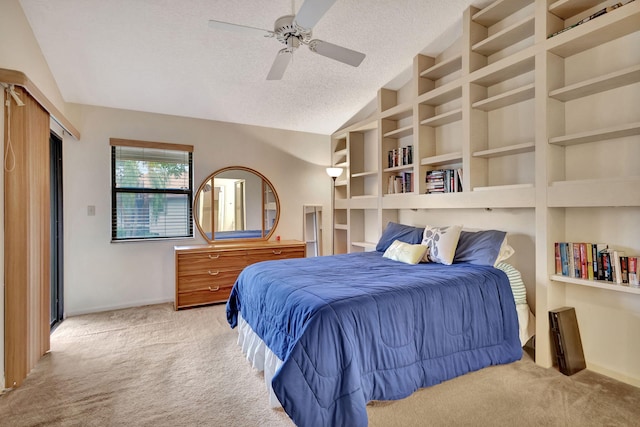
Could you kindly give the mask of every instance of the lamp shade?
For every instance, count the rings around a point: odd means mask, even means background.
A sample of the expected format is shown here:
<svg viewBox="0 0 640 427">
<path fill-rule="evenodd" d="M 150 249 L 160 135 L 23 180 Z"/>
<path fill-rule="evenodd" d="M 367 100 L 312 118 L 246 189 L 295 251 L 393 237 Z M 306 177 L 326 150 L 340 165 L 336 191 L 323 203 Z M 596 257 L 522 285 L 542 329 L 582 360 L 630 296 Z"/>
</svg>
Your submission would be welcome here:
<svg viewBox="0 0 640 427">
<path fill-rule="evenodd" d="M 342 174 L 343 168 L 337 167 L 327 167 L 326 170 L 327 173 L 330 177 L 335 178 L 336 178 Z"/>
</svg>

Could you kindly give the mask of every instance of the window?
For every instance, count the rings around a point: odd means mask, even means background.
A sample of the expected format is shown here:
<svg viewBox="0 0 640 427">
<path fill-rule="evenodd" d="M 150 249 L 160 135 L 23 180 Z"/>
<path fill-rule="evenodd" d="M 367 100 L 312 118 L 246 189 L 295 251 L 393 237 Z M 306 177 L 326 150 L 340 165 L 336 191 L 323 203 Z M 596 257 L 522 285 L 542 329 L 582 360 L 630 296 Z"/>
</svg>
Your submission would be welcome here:
<svg viewBox="0 0 640 427">
<path fill-rule="evenodd" d="M 110 139 L 111 151 L 112 195 L 112 241 L 193 237 L 192 208 L 192 146 L 185 145 L 115 139 Z"/>
</svg>

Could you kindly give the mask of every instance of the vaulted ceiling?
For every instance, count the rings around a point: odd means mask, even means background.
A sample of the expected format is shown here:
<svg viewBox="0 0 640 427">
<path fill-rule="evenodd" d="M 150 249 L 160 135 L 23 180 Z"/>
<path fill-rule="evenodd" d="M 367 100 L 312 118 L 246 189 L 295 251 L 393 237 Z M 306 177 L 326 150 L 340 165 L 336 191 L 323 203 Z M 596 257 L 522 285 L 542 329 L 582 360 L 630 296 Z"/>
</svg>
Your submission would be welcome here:
<svg viewBox="0 0 640 427">
<path fill-rule="evenodd" d="M 462 12 L 470 5 L 485 6 L 487 1 L 457 0 L 337 0 L 313 28 L 313 37 L 364 53 L 366 57 L 359 67 L 355 68 L 314 53 L 302 45 L 296 52 L 281 81 L 266 79 L 277 52 L 284 47 L 276 39 L 248 33 L 224 31 L 207 26 L 211 19 L 271 30 L 277 18 L 297 12 L 304 0 L 19 0 L 65 101 L 69 102 L 325 134 L 331 134 L 375 98 L 378 88 L 396 85 L 398 75 L 407 76 L 414 56 L 419 53 L 434 55 L 453 41 L 460 32 Z"/>
</svg>

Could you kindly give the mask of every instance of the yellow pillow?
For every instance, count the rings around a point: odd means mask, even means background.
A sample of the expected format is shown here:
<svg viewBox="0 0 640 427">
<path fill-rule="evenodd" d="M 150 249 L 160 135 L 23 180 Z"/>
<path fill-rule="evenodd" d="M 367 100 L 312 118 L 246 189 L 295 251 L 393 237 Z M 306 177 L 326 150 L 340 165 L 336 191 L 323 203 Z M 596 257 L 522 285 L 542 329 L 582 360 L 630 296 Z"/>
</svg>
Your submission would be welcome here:
<svg viewBox="0 0 640 427">
<path fill-rule="evenodd" d="M 421 244 L 409 244 L 396 239 L 387 249 L 384 253 L 383 257 L 409 264 L 417 264 L 424 256 L 428 249 L 428 246 Z"/>
</svg>

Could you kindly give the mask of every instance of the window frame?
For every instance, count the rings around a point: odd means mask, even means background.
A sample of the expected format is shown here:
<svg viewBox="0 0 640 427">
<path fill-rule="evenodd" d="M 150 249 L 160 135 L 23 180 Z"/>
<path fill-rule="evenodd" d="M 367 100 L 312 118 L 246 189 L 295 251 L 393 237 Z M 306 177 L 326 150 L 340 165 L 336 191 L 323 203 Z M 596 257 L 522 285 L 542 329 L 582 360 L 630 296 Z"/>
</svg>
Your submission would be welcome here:
<svg viewBox="0 0 640 427">
<path fill-rule="evenodd" d="M 112 243 L 143 241 L 161 241 L 190 238 L 194 238 L 193 211 L 193 175 L 193 146 L 191 145 L 157 142 L 110 138 L 111 164 L 111 240 Z M 186 219 L 187 235 L 181 236 L 118 237 L 117 216 L 117 198 L 118 194 L 172 194 L 187 195 L 188 211 L 188 215 Z M 188 189 L 166 188 L 162 189 L 133 187 L 123 188 L 118 188 L 116 184 L 116 151 L 117 147 L 130 147 L 144 149 L 153 149 L 179 151 L 188 153 L 188 165 L 189 169 L 188 178 Z"/>
</svg>

